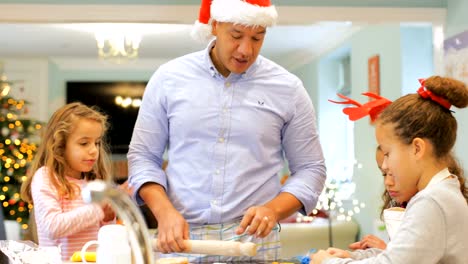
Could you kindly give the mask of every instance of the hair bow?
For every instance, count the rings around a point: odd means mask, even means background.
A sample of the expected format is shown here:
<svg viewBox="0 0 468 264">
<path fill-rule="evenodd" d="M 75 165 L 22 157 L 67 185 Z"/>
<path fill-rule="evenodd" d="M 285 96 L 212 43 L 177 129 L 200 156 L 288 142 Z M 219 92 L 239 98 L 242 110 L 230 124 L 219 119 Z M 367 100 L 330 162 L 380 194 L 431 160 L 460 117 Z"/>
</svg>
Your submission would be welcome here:
<svg viewBox="0 0 468 264">
<path fill-rule="evenodd" d="M 425 84 L 425 79 L 421 79 L 418 79 L 421 85 L 421 86 L 417 91 L 420 96 L 425 99 L 429 99 L 437 103 L 448 110 L 450 110 L 451 106 L 450 102 L 440 96 L 436 95 L 429 90 L 426 89 Z"/>
<path fill-rule="evenodd" d="M 327 100 L 333 103 L 340 104 L 350 104 L 356 107 L 347 107 L 343 109 L 343 113 L 347 114 L 350 121 L 355 121 L 367 115 L 369 115 L 373 123 L 376 120 L 378 116 L 386 107 L 392 103 L 391 101 L 385 98 L 373 93 L 368 92 L 361 94 L 375 99 L 364 104 L 362 104 L 356 101 L 341 94 L 336 94 L 341 98 L 347 101 L 341 101 Z"/>
</svg>

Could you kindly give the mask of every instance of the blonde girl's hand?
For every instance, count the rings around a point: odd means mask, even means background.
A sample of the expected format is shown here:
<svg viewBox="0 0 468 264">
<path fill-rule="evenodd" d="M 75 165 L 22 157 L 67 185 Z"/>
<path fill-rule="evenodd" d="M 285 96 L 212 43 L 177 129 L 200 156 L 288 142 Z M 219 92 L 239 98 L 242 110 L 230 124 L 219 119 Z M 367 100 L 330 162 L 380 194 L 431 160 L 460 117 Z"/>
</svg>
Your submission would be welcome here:
<svg viewBox="0 0 468 264">
<path fill-rule="evenodd" d="M 112 221 L 116 218 L 116 216 L 115 212 L 109 202 L 105 202 L 101 204 L 101 207 L 104 213 L 104 217 L 102 220 L 103 222 L 107 222 Z"/>
<path fill-rule="evenodd" d="M 313 254 L 310 255 L 310 264 L 321 264 L 324 260 L 334 257 L 326 251 L 324 250 L 319 250 L 317 253 Z"/>
<path fill-rule="evenodd" d="M 351 249 L 355 250 L 359 249 L 376 248 L 384 250 L 387 246 L 385 242 L 379 238 L 373 235 L 365 235 L 362 240 L 351 244 L 348 247 Z"/>
<path fill-rule="evenodd" d="M 350 252 L 346 250 L 335 248 L 329 248 L 325 251 L 327 251 L 327 253 L 334 257 L 343 258 L 351 258 Z"/>
</svg>

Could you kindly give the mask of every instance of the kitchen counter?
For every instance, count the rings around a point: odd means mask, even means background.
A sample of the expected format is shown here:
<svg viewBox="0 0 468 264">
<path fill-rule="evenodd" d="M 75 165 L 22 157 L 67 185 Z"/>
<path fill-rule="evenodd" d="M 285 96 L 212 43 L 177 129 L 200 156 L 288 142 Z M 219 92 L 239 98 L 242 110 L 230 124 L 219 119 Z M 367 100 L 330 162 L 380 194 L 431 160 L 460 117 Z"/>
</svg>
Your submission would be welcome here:
<svg viewBox="0 0 468 264">
<path fill-rule="evenodd" d="M 328 229 L 328 221 L 313 220 L 315 221 L 311 223 L 281 223 L 282 229 L 280 234 L 282 247 L 281 255 L 281 259 L 276 262 L 280 263 L 299 263 L 301 262 L 294 257 L 305 255 L 310 249 L 323 249 L 328 248 L 329 244 Z M 351 243 L 355 241 L 358 233 L 358 226 L 356 222 L 352 221 L 348 222 L 344 221 L 333 221 L 332 228 L 334 247 L 345 248 Z M 273 262 L 234 262 L 237 263 L 266 263 L 270 264 Z M 62 262 L 66 264 L 81 263 L 79 262 L 67 262 Z M 155 230 L 153 228 L 149 233 L 154 234 Z"/>
<path fill-rule="evenodd" d="M 280 260 L 273 262 L 270 261 L 266 262 L 257 261 L 245 262 L 247 261 L 239 262 L 230 262 L 228 263 L 245 264 L 299 264 L 300 262 L 299 260 L 295 259 L 289 259 L 285 260 Z M 81 262 L 63 262 L 63 264 L 79 264 L 83 262 Z M 220 264 L 225 262 L 216 262 L 216 264 Z M 206 262 L 208 264 L 214 263 L 212 262 Z M 203 263 L 205 263 L 204 262 L 200 262 Z M 93 263 L 92 261 L 91 263 Z"/>
</svg>

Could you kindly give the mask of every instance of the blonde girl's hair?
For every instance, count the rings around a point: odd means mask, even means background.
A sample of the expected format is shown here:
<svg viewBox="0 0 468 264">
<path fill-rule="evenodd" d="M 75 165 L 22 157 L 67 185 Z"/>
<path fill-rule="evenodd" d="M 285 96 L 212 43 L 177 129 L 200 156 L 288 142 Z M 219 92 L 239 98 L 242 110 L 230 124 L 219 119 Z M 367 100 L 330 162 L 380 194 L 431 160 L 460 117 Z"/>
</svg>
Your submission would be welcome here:
<svg viewBox="0 0 468 264">
<path fill-rule="evenodd" d="M 443 160 L 448 164 L 449 171 L 459 178 L 461 191 L 468 203 L 468 192 L 465 182 L 464 174 L 463 170 L 454 156 L 452 150 L 456 140 L 457 132 L 457 122 L 451 111 L 434 101 L 422 98 L 419 94 L 408 94 L 398 99 L 389 105 L 379 116 L 377 122 L 381 124 L 390 124 L 394 125 L 395 135 L 405 144 L 410 144 L 416 137 L 428 139 L 434 147 L 434 154 L 438 159 Z M 441 97 L 457 108 L 464 108 L 468 106 L 468 90 L 464 83 L 450 78 L 437 76 L 432 76 L 425 80 L 425 88 L 437 96 Z"/>
<path fill-rule="evenodd" d="M 108 126 L 107 116 L 101 112 L 95 107 L 90 107 L 78 102 L 67 104 L 56 111 L 52 116 L 43 132 L 40 145 L 26 179 L 23 183 L 21 189 L 21 195 L 23 200 L 33 204 L 31 193 L 31 182 L 36 171 L 41 167 L 45 167 L 51 182 L 62 198 L 71 199 L 75 198 L 77 192 L 75 191 L 80 188 L 66 179 L 65 174 L 65 170 L 67 166 L 65 158 L 65 150 L 68 137 L 73 132 L 78 121 L 84 119 L 92 120 L 101 124 L 103 129 L 103 137 L 99 146 L 99 156 L 97 161 L 93 168 L 90 172 L 82 172 L 82 178 L 87 180 L 102 179 L 107 179 L 110 175 L 110 161 L 107 147 L 105 137 Z"/>
</svg>

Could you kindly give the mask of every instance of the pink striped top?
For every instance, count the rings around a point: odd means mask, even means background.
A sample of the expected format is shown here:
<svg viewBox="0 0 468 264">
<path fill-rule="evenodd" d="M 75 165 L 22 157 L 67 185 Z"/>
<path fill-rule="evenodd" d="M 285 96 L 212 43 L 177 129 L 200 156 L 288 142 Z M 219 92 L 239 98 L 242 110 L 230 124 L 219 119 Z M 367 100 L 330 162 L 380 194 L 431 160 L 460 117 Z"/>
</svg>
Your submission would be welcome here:
<svg viewBox="0 0 468 264">
<path fill-rule="evenodd" d="M 104 217 L 104 213 L 99 205 L 93 204 L 86 204 L 79 193 L 74 200 L 67 200 L 59 197 L 57 191 L 53 186 L 46 172 L 45 167 L 38 169 L 33 178 L 31 188 L 32 197 L 34 202 L 35 218 L 39 242 L 39 246 L 61 246 L 62 260 L 69 260 L 74 251 L 80 251 L 83 245 L 88 241 L 97 239 L 98 230 L 104 223 L 101 221 Z M 87 181 L 68 177 L 66 178 L 71 182 L 77 184 L 81 188 Z M 89 250 L 95 250 L 92 246 Z"/>
</svg>

